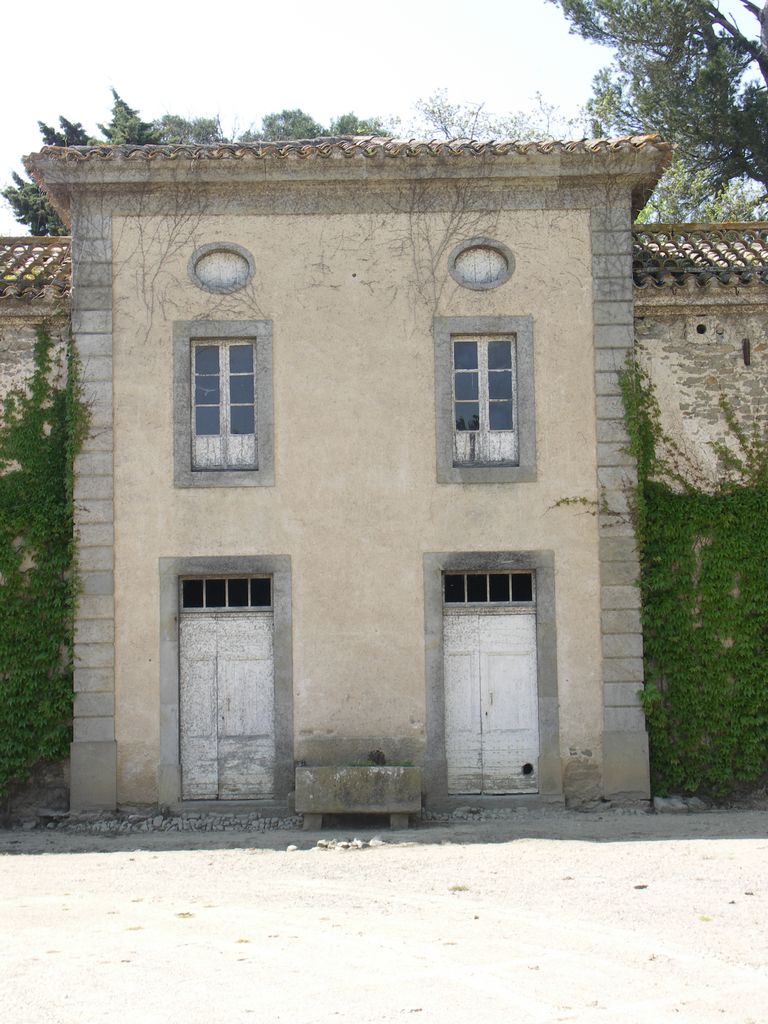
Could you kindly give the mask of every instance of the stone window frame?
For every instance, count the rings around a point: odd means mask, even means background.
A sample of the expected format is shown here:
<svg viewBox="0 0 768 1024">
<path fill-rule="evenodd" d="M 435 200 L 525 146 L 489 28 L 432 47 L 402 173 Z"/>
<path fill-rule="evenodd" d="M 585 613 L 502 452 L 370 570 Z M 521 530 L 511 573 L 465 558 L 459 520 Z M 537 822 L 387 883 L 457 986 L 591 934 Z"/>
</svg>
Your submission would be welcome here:
<svg viewBox="0 0 768 1024">
<path fill-rule="evenodd" d="M 432 805 L 448 806 L 467 802 L 467 795 L 448 795 L 445 729 L 445 698 L 443 640 L 443 578 L 446 573 L 528 571 L 535 573 L 535 590 L 539 740 L 539 792 L 528 796 L 512 795 L 505 797 L 471 796 L 474 802 L 492 801 L 513 803 L 536 798 L 558 800 L 562 798 L 562 776 L 560 745 L 554 553 L 550 549 L 512 552 L 427 552 L 423 556 L 425 634 L 426 712 L 427 752 L 425 766 L 425 789 Z M 492 615 L 497 609 L 493 606 L 486 606 Z"/>
<path fill-rule="evenodd" d="M 436 317 L 433 324 L 435 363 L 437 468 L 437 483 L 500 483 L 533 482 L 537 479 L 533 339 L 533 318 L 529 316 L 469 316 L 465 317 Z M 517 372 L 516 382 L 517 402 L 516 413 L 519 437 L 518 464 L 502 464 L 454 465 L 453 453 L 454 418 L 453 409 L 453 364 L 452 339 L 455 335 L 486 337 L 496 335 L 500 337 L 513 335 L 516 340 Z"/>
<path fill-rule="evenodd" d="M 230 321 L 176 321 L 173 325 L 174 462 L 174 483 L 176 487 L 238 487 L 274 485 L 273 345 L 272 344 L 272 320 Z M 255 341 L 255 357 L 257 433 L 256 437 L 257 469 L 192 469 L 192 401 L 191 378 L 193 345 L 200 340 L 219 341 L 225 343 L 247 340 Z"/>
<path fill-rule="evenodd" d="M 286 801 L 294 787 L 292 619 L 292 582 L 291 559 L 289 555 L 265 555 L 261 556 L 180 557 L 159 559 L 160 597 L 160 761 L 158 783 L 159 803 L 177 807 L 181 802 L 179 630 L 181 610 L 180 578 L 185 577 L 228 577 L 269 575 L 272 579 L 272 600 L 274 668 L 275 756 L 274 788 L 275 800 Z"/>
</svg>

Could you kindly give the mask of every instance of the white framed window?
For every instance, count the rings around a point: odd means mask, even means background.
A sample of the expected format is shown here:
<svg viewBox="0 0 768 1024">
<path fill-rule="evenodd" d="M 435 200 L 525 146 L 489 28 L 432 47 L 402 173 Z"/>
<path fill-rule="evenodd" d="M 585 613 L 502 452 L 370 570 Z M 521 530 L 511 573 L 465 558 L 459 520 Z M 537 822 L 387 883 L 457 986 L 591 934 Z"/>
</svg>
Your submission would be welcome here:
<svg viewBox="0 0 768 1024">
<path fill-rule="evenodd" d="M 536 480 L 532 318 L 524 316 L 437 317 L 434 322 L 437 450 L 437 478 L 439 483 L 480 483 L 527 482 Z"/>
<path fill-rule="evenodd" d="M 514 337 L 488 337 L 456 335 L 452 337 L 454 434 L 453 455 L 454 465 L 495 464 L 517 465 L 519 450 L 519 433 L 517 427 L 517 374 L 516 343 Z"/>
<path fill-rule="evenodd" d="M 177 487 L 246 486 L 272 485 L 274 481 L 272 370 L 272 326 L 270 321 L 184 321 L 174 323 L 174 481 Z"/>
<path fill-rule="evenodd" d="M 256 351 L 254 342 L 247 340 L 217 341 L 206 339 L 193 342 L 191 363 L 192 419 L 191 430 L 193 441 L 192 470 L 225 469 L 258 469 L 257 436 L 257 414 L 255 384 Z"/>
</svg>

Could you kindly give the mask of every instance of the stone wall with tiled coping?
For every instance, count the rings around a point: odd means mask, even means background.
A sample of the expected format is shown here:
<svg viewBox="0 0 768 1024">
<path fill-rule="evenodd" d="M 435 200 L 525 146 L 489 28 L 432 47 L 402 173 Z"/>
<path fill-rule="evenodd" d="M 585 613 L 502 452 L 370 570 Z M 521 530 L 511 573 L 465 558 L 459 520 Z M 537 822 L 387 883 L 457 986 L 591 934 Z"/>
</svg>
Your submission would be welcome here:
<svg viewBox="0 0 768 1024">
<path fill-rule="evenodd" d="M 699 474 L 705 487 L 717 481 L 720 466 L 710 443 L 732 441 L 720 403 L 721 396 L 726 399 L 740 424 L 748 431 L 768 429 L 768 286 L 754 283 L 750 286 L 724 285 L 714 280 L 704 287 L 692 282 L 687 286 L 637 289 L 635 305 L 637 354 L 653 382 L 660 405 L 663 429 L 679 446 L 690 466 L 682 470 Z"/>
</svg>

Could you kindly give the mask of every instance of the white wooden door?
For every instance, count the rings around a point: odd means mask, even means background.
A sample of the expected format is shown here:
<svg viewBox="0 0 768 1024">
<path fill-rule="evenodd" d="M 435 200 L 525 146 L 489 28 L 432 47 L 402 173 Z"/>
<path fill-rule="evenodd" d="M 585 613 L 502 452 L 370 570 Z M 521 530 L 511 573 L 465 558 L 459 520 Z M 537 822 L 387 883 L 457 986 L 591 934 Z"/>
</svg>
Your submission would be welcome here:
<svg viewBox="0 0 768 1024">
<path fill-rule="evenodd" d="M 535 612 L 459 612 L 446 610 L 444 617 L 444 662 L 446 725 L 446 748 L 449 792 L 459 794 L 506 794 L 538 791 L 538 765 L 539 743 Z"/>
<path fill-rule="evenodd" d="M 275 754 L 274 704 L 273 618 L 271 613 L 223 613 L 216 614 L 192 614 L 180 617 L 180 685 L 182 797 L 186 799 L 251 799 L 272 797 Z"/>
</svg>

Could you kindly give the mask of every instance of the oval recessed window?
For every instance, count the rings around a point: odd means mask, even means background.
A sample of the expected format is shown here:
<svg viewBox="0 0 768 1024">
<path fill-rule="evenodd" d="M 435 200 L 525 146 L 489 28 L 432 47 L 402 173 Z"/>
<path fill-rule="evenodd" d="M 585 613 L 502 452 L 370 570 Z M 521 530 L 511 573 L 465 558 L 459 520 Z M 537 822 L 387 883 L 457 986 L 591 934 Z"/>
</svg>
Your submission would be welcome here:
<svg viewBox="0 0 768 1024">
<path fill-rule="evenodd" d="M 254 273 L 254 263 L 251 254 L 243 247 L 230 243 L 212 243 L 198 248 L 190 259 L 188 268 L 191 278 L 195 284 L 206 290 L 219 293 L 227 293 L 239 290 L 249 282 Z"/>
<path fill-rule="evenodd" d="M 449 273 L 462 286 L 477 290 L 487 290 L 497 287 L 509 279 L 514 269 L 514 257 L 510 249 L 502 243 L 488 238 L 474 238 L 461 243 L 455 247 L 449 258 Z"/>
</svg>

